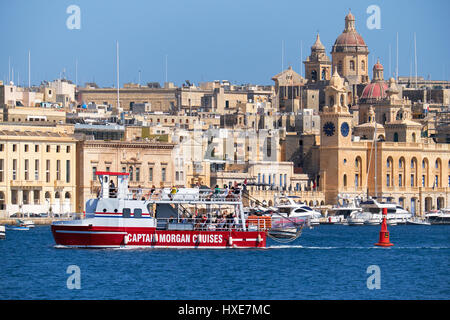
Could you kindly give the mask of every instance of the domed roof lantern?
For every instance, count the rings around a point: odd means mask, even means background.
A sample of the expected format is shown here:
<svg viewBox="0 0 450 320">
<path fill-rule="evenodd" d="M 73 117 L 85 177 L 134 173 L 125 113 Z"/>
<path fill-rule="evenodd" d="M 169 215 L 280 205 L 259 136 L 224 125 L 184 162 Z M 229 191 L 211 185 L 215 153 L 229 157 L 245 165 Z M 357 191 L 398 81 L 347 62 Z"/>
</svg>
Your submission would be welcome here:
<svg viewBox="0 0 450 320">
<path fill-rule="evenodd" d="M 377 63 L 374 65 L 373 70 L 373 81 L 382 81 L 384 80 L 383 75 L 384 68 L 383 67 L 379 60 L 380 59 L 377 59 Z"/>
<path fill-rule="evenodd" d="M 350 8 L 348 14 L 345 18 L 345 31 L 343 32 L 354 31 L 355 31 L 355 18 L 353 14 L 352 15 Z"/>
</svg>

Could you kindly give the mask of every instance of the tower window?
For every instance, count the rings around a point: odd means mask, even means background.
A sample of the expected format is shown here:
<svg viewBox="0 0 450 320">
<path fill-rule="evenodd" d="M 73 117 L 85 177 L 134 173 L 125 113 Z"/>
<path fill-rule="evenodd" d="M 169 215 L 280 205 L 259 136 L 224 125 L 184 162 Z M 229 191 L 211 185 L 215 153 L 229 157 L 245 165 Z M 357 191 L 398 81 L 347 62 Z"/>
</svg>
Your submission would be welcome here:
<svg viewBox="0 0 450 320">
<path fill-rule="evenodd" d="M 350 70 L 353 70 L 354 72 L 355 68 L 355 63 L 352 59 L 350 62 Z"/>
</svg>

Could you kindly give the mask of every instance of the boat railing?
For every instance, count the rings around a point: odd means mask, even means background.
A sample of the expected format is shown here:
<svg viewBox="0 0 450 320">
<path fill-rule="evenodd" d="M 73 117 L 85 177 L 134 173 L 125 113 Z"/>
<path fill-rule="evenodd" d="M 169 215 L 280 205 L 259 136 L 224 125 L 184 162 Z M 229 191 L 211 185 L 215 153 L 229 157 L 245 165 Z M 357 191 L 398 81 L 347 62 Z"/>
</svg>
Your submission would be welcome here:
<svg viewBox="0 0 450 320">
<path fill-rule="evenodd" d="M 213 190 L 209 189 L 187 188 L 182 188 L 174 190 L 169 188 L 154 189 L 131 188 L 126 196 L 126 200 L 141 200 L 164 201 L 196 201 L 205 202 L 209 201 L 220 202 L 241 202 L 241 191 L 235 192 L 229 189 Z M 109 188 L 109 198 L 115 198 L 117 194 L 117 188 Z"/>
<path fill-rule="evenodd" d="M 162 230 L 196 231 L 242 231 L 243 229 L 242 221 L 240 219 L 232 218 L 203 217 L 201 218 L 182 217 L 178 218 L 157 218 L 157 229 Z M 268 231 L 271 227 L 271 217 L 259 216 L 251 217 L 246 218 L 245 222 L 246 230 L 251 231 Z M 288 222 L 280 222 L 280 227 L 283 227 L 283 224 Z"/>
<path fill-rule="evenodd" d="M 236 230 L 240 231 L 243 230 L 242 224 L 240 219 L 230 218 L 189 218 L 191 217 L 183 218 L 157 218 L 157 229 L 164 230 L 194 231 L 229 231 Z"/>
</svg>

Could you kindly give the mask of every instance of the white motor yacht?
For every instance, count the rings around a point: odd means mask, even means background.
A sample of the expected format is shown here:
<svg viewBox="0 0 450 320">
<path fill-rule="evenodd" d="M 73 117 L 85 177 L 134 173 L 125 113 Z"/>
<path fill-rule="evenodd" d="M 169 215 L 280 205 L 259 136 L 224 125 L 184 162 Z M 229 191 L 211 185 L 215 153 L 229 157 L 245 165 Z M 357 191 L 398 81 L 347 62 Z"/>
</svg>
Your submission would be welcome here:
<svg viewBox="0 0 450 320">
<path fill-rule="evenodd" d="M 380 202 L 374 199 L 370 199 L 361 202 L 362 211 L 369 214 L 363 216 L 366 217 L 367 224 L 380 224 L 383 218 L 382 213 L 384 208 L 388 209 L 386 219 L 388 225 L 396 225 L 399 223 L 406 223 L 406 221 L 412 217 L 412 214 L 397 204 L 393 203 L 385 202 Z"/>
<path fill-rule="evenodd" d="M 446 208 L 448 209 L 443 209 L 431 211 L 427 213 L 426 214 L 425 216 L 431 224 L 450 224 L 450 209 Z"/>
</svg>

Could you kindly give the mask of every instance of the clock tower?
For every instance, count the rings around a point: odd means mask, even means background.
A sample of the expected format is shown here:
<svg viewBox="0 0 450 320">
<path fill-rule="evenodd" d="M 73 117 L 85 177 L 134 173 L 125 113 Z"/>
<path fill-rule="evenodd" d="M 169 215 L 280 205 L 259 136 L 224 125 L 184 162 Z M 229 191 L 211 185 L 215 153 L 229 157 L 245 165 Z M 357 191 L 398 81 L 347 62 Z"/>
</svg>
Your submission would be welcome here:
<svg viewBox="0 0 450 320">
<path fill-rule="evenodd" d="M 325 89 L 325 97 L 326 105 L 321 115 L 321 146 L 336 146 L 340 145 L 351 144 L 351 124 L 353 116 L 349 112 L 347 104 L 348 91 L 347 90 L 343 80 L 335 70 L 329 84 Z"/>
<path fill-rule="evenodd" d="M 321 184 L 325 193 L 326 203 L 335 203 L 336 198 L 343 185 L 342 176 L 345 165 L 351 157 L 352 149 L 352 123 L 353 117 L 350 113 L 347 104 L 347 90 L 342 79 L 335 70 L 330 80 L 330 84 L 325 89 L 326 105 L 320 115 L 321 121 L 320 154 L 320 170 Z"/>
</svg>

